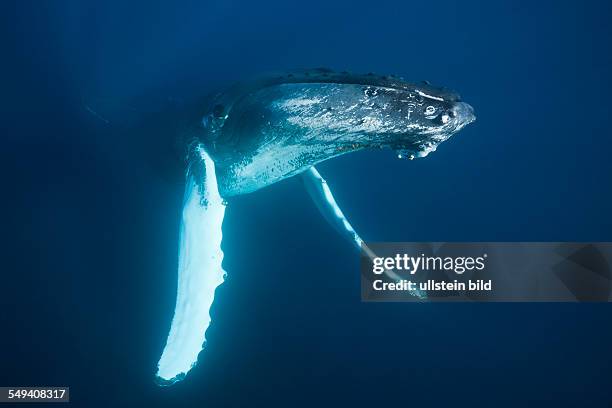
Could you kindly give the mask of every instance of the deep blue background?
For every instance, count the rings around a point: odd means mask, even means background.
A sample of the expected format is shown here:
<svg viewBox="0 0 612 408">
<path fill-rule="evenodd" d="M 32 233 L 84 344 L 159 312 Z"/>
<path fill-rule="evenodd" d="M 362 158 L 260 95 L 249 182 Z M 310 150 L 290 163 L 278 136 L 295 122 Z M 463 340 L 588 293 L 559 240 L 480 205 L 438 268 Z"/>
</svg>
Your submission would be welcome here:
<svg viewBox="0 0 612 408">
<path fill-rule="evenodd" d="M 2 185 L 0 385 L 69 385 L 74 406 L 341 406 L 388 404 L 407 406 L 516 406 L 535 405 L 608 406 L 612 401 L 612 310 L 609 304 L 366 304 L 359 301 L 358 254 L 323 221 L 296 179 L 231 201 L 224 226 L 227 281 L 217 292 L 207 348 L 200 356 L 201 364 L 178 386 L 162 389 L 152 383 L 156 362 L 164 343 L 174 306 L 176 250 L 183 181 L 151 163 L 161 160 L 146 149 L 171 134 L 130 135 L 116 129 L 140 108 L 117 102 L 118 121 L 108 125 L 83 110 L 92 101 L 123 101 L 142 96 L 170 104 L 209 92 L 216 84 L 274 70 L 320 66 L 363 72 L 391 73 L 455 88 L 474 106 L 479 119 L 425 160 L 398 161 L 391 152 L 369 152 L 346 156 L 320 166 L 349 217 L 367 240 L 412 241 L 612 240 L 611 80 L 612 14 L 605 1 L 492 1 L 372 1 L 242 2 L 238 1 L 90 2 L 3 2 L 0 172 Z"/>
</svg>

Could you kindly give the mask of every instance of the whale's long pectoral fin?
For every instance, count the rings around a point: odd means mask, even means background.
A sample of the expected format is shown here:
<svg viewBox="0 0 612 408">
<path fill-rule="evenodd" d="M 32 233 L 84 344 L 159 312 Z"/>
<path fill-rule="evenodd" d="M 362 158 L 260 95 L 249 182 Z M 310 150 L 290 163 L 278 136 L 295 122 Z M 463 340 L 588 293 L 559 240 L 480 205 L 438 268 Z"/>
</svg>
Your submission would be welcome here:
<svg viewBox="0 0 612 408">
<path fill-rule="evenodd" d="M 358 250 L 362 250 L 371 259 L 377 258 L 376 254 L 367 246 L 346 218 L 337 203 L 326 180 L 320 174 L 314 166 L 302 173 L 302 179 L 307 190 L 312 199 L 319 210 L 324 217 L 340 234 L 353 243 Z M 403 279 L 394 272 L 390 270 L 385 270 L 385 274 L 396 281 Z M 419 290 L 415 290 L 410 293 L 419 298 L 424 298 L 425 294 Z"/>
<path fill-rule="evenodd" d="M 169 385 L 181 380 L 196 363 L 205 339 L 205 334 L 211 319 L 209 311 L 214 299 L 215 289 L 223 282 L 225 273 L 222 267 L 223 253 L 221 249 L 222 226 L 225 210 L 225 206 L 218 190 L 214 162 L 201 147 L 195 146 L 187 172 L 184 200 L 180 230 L 177 295 L 175 311 L 166 345 L 158 364 L 157 377 L 162 385 Z"/>
<path fill-rule="evenodd" d="M 307 191 L 313 200 L 318 209 L 327 221 L 331 225 L 342 235 L 360 249 L 363 242 L 346 218 L 334 198 L 326 180 L 320 174 L 314 166 L 302 173 L 302 179 Z"/>
</svg>

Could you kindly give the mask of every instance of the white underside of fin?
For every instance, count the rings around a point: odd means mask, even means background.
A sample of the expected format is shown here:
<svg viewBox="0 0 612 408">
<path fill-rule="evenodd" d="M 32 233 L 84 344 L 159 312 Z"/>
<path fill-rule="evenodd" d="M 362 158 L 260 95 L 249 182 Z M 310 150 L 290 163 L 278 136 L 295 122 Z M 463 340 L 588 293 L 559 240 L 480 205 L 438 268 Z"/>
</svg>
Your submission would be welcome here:
<svg viewBox="0 0 612 408">
<path fill-rule="evenodd" d="M 358 250 L 362 250 L 371 259 L 378 257 L 362 240 L 343 213 L 336 201 L 327 182 L 314 166 L 302 173 L 302 179 L 307 191 L 326 220 L 343 236 L 355 245 Z M 403 279 L 394 272 L 390 270 L 385 270 L 385 274 L 395 281 L 399 281 Z M 419 290 L 409 292 L 418 298 L 424 298 L 425 294 Z"/>
<path fill-rule="evenodd" d="M 222 233 L 222 226 L 225 210 L 225 206 L 218 190 L 214 163 L 204 150 L 199 150 L 203 162 L 196 164 L 205 166 L 205 182 L 202 196 L 193 173 L 188 171 L 180 231 L 177 297 L 175 311 L 166 345 L 159 361 L 157 375 L 161 382 L 168 385 L 181 380 L 190 369 L 197 363 L 197 359 L 205 341 L 205 334 L 211 319 L 209 311 L 214 299 L 215 290 L 223 282 L 225 273 L 222 267 L 223 253 L 221 249 Z"/>
<path fill-rule="evenodd" d="M 359 248 L 361 248 L 362 240 L 350 224 L 337 203 L 325 179 L 320 174 L 314 166 L 303 172 L 303 181 L 308 192 L 319 210 L 327 221 L 340 233 Z"/>
</svg>

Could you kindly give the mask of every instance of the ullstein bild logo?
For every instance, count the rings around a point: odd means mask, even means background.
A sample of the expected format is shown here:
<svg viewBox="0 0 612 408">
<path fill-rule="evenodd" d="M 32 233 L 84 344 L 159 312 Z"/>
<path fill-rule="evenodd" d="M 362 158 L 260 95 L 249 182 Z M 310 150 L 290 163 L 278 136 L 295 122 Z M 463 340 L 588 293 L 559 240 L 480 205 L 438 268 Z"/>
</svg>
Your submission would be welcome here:
<svg viewBox="0 0 612 408">
<path fill-rule="evenodd" d="M 363 301 L 595 301 L 606 302 L 612 300 L 611 279 L 612 243 L 558 243 L 553 242 L 471 243 L 363 243 L 361 255 L 361 292 Z"/>
</svg>

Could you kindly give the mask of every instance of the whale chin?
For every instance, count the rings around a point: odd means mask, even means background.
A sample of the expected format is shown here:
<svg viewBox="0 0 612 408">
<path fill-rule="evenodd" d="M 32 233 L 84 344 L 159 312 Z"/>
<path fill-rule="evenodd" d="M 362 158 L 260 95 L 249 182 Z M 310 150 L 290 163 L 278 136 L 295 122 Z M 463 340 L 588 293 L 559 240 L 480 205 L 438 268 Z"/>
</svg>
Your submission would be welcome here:
<svg viewBox="0 0 612 408">
<path fill-rule="evenodd" d="M 438 145 L 442 142 L 428 141 L 419 144 L 409 145 L 398 147 L 397 146 L 393 147 L 393 150 L 396 155 L 398 159 L 405 159 L 412 160 L 416 158 L 423 158 L 427 156 L 431 153 L 437 150 Z"/>
<path fill-rule="evenodd" d="M 425 157 L 431 152 L 436 150 L 434 148 L 430 150 L 423 150 L 401 149 L 395 149 L 394 151 L 398 159 L 405 159 L 412 160 L 416 158 L 420 158 Z"/>
</svg>

